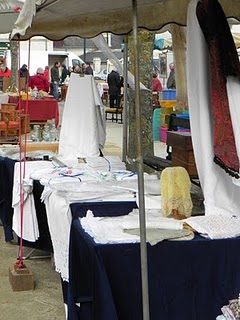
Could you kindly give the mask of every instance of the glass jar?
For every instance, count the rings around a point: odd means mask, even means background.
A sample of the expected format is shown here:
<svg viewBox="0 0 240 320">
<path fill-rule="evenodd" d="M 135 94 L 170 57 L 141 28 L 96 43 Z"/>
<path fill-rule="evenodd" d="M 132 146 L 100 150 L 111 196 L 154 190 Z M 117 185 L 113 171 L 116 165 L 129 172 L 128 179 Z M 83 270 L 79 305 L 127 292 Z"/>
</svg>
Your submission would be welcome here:
<svg viewBox="0 0 240 320">
<path fill-rule="evenodd" d="M 34 141 L 39 141 L 41 140 L 41 136 L 40 125 L 34 125 L 33 127 L 33 131 L 31 133 L 31 140 Z"/>
<path fill-rule="evenodd" d="M 45 124 L 42 135 L 43 140 L 46 141 L 50 141 L 50 128 L 48 124 Z"/>
</svg>

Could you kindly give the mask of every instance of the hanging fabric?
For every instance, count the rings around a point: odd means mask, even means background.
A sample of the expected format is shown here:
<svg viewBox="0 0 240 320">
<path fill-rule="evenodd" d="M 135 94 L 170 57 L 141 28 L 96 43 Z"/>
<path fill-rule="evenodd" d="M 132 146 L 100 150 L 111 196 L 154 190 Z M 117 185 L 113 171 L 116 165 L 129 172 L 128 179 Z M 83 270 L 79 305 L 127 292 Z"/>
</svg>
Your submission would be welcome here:
<svg viewBox="0 0 240 320">
<path fill-rule="evenodd" d="M 196 10 L 197 17 L 208 47 L 209 52 L 210 66 L 211 98 L 211 106 L 213 118 L 214 152 L 214 161 L 229 174 L 234 177 L 239 178 L 239 159 L 237 154 L 236 145 L 229 106 L 228 96 L 226 84 L 227 84 L 227 77 L 232 76 L 237 77 L 240 81 L 240 65 L 235 45 L 227 20 L 221 6 L 217 0 L 203 0 L 198 2 Z"/>
</svg>

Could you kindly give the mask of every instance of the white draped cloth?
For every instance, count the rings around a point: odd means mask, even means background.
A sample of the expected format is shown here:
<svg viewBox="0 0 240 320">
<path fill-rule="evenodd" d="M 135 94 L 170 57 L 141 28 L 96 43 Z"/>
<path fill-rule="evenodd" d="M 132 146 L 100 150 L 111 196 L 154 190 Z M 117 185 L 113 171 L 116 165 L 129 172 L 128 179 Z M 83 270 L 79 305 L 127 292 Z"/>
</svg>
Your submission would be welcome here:
<svg viewBox="0 0 240 320">
<path fill-rule="evenodd" d="M 53 246 L 55 266 L 57 272 L 61 274 L 62 279 L 68 281 L 69 277 L 68 268 L 69 242 L 70 229 L 71 219 L 71 213 L 70 209 L 69 204 L 66 198 L 56 192 L 51 192 L 46 186 L 42 195 L 42 199 L 45 203 L 47 215 L 49 229 Z"/>
<path fill-rule="evenodd" d="M 105 120 L 105 115 L 104 110 L 97 86 L 93 76 L 89 75 L 81 77 L 77 74 L 72 73 L 70 79 L 68 90 L 64 107 L 62 123 L 59 142 L 59 155 L 64 158 L 69 159 L 67 158 L 95 157 L 99 156 L 99 149 L 103 149 L 105 142 L 106 135 Z"/>
<path fill-rule="evenodd" d="M 212 123 L 210 101 L 210 89 L 209 82 L 210 76 L 208 60 L 208 51 L 207 46 L 196 16 L 196 7 L 198 0 L 191 0 L 188 7 L 187 30 L 187 71 L 188 93 L 188 98 L 190 117 L 191 131 L 194 153 L 200 181 L 204 196 L 205 202 L 205 214 L 210 215 L 214 213 L 231 214 L 240 215 L 240 188 L 233 183 L 232 178 L 213 162 L 214 157 Z M 240 96 L 240 85 L 231 76 L 227 80 L 227 86 L 231 116 L 233 125 L 234 134 L 237 142 L 239 140 L 240 128 L 239 124 L 240 114 L 239 106 Z M 238 156 L 240 156 L 240 146 L 238 142 L 237 147 Z"/>
<path fill-rule="evenodd" d="M 14 175 L 13 192 L 12 207 L 14 208 L 13 221 L 13 229 L 18 236 L 21 237 L 21 220 L 23 225 L 22 234 L 22 238 L 28 241 L 35 242 L 39 237 L 39 232 L 34 199 L 33 192 L 33 180 L 30 176 L 32 172 L 41 168 L 46 168 L 52 166 L 51 162 L 43 161 L 31 161 L 25 163 L 25 174 L 24 171 L 24 163 L 16 162 L 14 169 Z M 21 218 L 21 189 L 22 189 L 24 201 L 23 204 L 23 215 L 22 220 Z M 22 188 L 20 187 L 22 183 Z"/>
</svg>

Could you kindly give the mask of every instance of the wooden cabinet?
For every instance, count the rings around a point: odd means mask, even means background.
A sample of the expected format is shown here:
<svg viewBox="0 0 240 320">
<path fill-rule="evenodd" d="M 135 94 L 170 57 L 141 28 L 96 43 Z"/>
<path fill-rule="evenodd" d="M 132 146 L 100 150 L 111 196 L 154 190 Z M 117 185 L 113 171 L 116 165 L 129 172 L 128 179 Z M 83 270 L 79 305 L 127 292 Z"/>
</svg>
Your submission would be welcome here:
<svg viewBox="0 0 240 320">
<path fill-rule="evenodd" d="M 192 178 L 197 178 L 198 174 L 196 166 L 195 161 L 192 144 L 191 133 L 189 132 L 167 131 L 167 145 L 172 147 L 171 161 L 171 165 L 174 166 L 180 166 L 184 167 Z"/>
</svg>

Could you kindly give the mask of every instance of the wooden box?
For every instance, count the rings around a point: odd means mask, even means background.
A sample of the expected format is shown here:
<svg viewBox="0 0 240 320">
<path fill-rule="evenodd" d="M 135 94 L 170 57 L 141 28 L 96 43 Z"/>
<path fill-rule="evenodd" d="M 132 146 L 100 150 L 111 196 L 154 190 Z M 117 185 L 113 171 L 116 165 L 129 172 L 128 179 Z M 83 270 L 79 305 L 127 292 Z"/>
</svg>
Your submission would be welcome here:
<svg viewBox="0 0 240 320">
<path fill-rule="evenodd" d="M 193 150 L 191 135 L 191 132 L 186 132 L 172 131 L 168 131 L 167 136 L 167 145 L 178 148 L 179 149 L 187 151 Z"/>
<path fill-rule="evenodd" d="M 189 132 L 167 131 L 167 145 L 171 146 L 172 148 L 172 160 L 171 165 L 174 166 L 180 166 L 184 167 L 192 178 L 197 178 L 198 176 L 193 150 L 192 144 L 191 133 Z"/>
<path fill-rule="evenodd" d="M 57 141 L 51 142 L 44 142 L 46 141 L 37 142 L 27 141 L 26 146 L 26 152 L 37 151 L 51 151 L 55 153 L 59 152 L 58 151 L 58 145 L 59 145 Z M 25 146 L 25 144 L 23 140 L 21 147 L 23 150 Z"/>
</svg>

